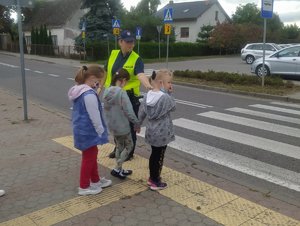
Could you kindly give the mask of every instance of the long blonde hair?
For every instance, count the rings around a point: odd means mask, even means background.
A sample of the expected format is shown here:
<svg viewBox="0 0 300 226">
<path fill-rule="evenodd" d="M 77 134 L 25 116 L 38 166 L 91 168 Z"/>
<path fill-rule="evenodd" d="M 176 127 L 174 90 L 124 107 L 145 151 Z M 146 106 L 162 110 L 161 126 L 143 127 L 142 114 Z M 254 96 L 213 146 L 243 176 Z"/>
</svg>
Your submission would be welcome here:
<svg viewBox="0 0 300 226">
<path fill-rule="evenodd" d="M 78 85 L 84 84 L 87 79 L 91 76 L 95 76 L 96 78 L 101 79 L 105 76 L 105 72 L 103 68 L 96 64 L 92 64 L 92 65 L 85 66 L 85 65 L 80 68 L 77 73 L 75 77 L 75 80 Z"/>
</svg>

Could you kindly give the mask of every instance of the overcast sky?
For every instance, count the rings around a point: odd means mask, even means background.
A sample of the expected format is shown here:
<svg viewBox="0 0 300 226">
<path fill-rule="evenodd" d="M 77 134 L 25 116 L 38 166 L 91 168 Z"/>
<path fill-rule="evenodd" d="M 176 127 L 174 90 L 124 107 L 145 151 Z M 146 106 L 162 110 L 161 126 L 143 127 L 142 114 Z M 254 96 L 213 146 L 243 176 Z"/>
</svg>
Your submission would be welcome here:
<svg viewBox="0 0 300 226">
<path fill-rule="evenodd" d="M 285 25 L 288 24 L 292 24 L 296 23 L 300 28 L 300 0 L 274 0 L 274 12 L 278 13 L 279 16 L 281 20 Z M 257 4 L 260 8 L 261 4 L 261 0 L 219 0 L 219 2 L 223 8 L 230 17 L 234 14 L 236 9 L 239 5 L 240 4 L 244 5 L 248 3 L 253 3 Z M 131 6 L 136 6 L 139 1 L 140 0 L 131 1 L 133 0 L 121 0 L 126 9 L 130 9 Z M 167 4 L 170 0 L 161 0 L 161 4 L 162 3 L 159 7 L 160 8 Z M 175 3 L 180 2 L 186 2 L 197 1 L 195 0 L 174 0 Z"/>
</svg>

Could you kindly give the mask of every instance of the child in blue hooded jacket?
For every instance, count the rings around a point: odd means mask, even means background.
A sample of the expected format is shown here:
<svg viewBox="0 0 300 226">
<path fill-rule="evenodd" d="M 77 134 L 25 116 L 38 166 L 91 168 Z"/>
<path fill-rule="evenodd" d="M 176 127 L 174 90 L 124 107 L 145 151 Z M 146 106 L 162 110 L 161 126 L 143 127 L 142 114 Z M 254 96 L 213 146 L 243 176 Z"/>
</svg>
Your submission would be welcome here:
<svg viewBox="0 0 300 226">
<path fill-rule="evenodd" d="M 88 66 L 83 66 L 78 72 L 75 78 L 77 84 L 70 89 L 68 93 L 69 98 L 73 103 L 72 122 L 73 126 L 74 146 L 78 149 L 82 151 L 82 159 L 80 177 L 80 185 L 78 193 L 80 195 L 88 195 L 100 193 L 104 187 L 111 185 L 111 180 L 108 180 L 103 177 L 100 179 L 98 172 L 98 167 L 97 160 L 98 150 L 97 145 L 108 143 L 108 133 L 106 125 L 103 118 L 102 107 L 96 91 L 99 86 L 100 80 L 104 78 L 105 72 L 102 68 L 97 65 L 92 65 Z"/>
</svg>

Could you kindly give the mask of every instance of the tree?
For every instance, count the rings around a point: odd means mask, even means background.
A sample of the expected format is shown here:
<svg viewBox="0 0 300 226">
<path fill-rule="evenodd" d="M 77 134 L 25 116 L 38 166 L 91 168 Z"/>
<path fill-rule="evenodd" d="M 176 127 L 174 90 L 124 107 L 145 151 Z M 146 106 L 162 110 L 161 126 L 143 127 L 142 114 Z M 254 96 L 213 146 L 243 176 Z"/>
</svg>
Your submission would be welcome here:
<svg viewBox="0 0 300 226">
<path fill-rule="evenodd" d="M 86 41 L 89 42 L 89 41 L 102 40 L 104 39 L 106 34 L 112 32 L 112 26 L 111 22 L 113 18 L 120 18 L 122 11 L 124 10 L 120 0 L 108 0 L 104 1 L 94 0 L 84 0 L 81 8 L 85 9 L 86 8 L 90 8 L 89 12 L 82 17 L 79 24 L 80 30 L 84 21 L 86 24 Z M 76 38 L 76 44 L 81 44 L 82 40 L 81 35 Z"/>
<path fill-rule="evenodd" d="M 13 41 L 15 38 L 13 33 L 11 27 L 13 23 L 13 19 L 11 17 L 11 12 L 10 8 L 0 5 L 0 32 L 3 33 L 8 33 L 12 36 L 11 37 Z"/>
<path fill-rule="evenodd" d="M 231 23 L 227 22 L 224 22 L 220 24 L 217 24 L 211 34 L 211 36 L 209 40 L 209 45 L 210 47 L 219 49 L 219 53 L 222 54 L 223 49 L 226 53 L 232 52 L 240 47 L 240 37 L 237 26 Z"/>
<path fill-rule="evenodd" d="M 284 34 L 283 37 L 283 41 L 284 43 L 295 42 L 300 42 L 300 28 L 295 24 L 293 25 L 288 25 L 283 27 L 282 32 Z"/>
<path fill-rule="evenodd" d="M 204 25 L 201 27 L 201 31 L 198 33 L 198 37 L 197 42 L 203 42 L 207 43 L 210 37 L 212 30 L 213 32 L 214 26 L 210 25 Z"/>
<path fill-rule="evenodd" d="M 232 22 L 236 24 L 255 24 L 260 25 L 262 24 L 262 20 L 260 17 L 260 11 L 257 7 L 255 3 L 249 3 L 245 5 L 239 5 L 236 9 L 235 13 L 232 16 Z"/>
<path fill-rule="evenodd" d="M 136 13 L 142 15 L 140 14 L 147 15 L 152 15 L 157 12 L 157 9 L 160 3 L 160 0 L 141 0 L 137 5 L 137 7 L 135 9 Z"/>
</svg>

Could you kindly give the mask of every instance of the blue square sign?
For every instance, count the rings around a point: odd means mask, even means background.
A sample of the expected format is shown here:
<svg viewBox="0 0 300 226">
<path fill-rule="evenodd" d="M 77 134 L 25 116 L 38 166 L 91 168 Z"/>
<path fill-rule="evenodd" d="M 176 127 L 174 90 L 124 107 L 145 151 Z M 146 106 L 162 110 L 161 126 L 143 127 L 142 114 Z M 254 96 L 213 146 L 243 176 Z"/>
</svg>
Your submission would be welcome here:
<svg viewBox="0 0 300 226">
<path fill-rule="evenodd" d="M 165 9 L 164 10 L 164 22 L 167 23 L 173 22 L 173 13 L 172 8 L 167 8 Z"/>
<path fill-rule="evenodd" d="M 272 18 L 273 14 L 273 8 L 274 0 L 262 0 L 261 15 L 264 18 L 269 19 L 267 18 Z"/>
</svg>

